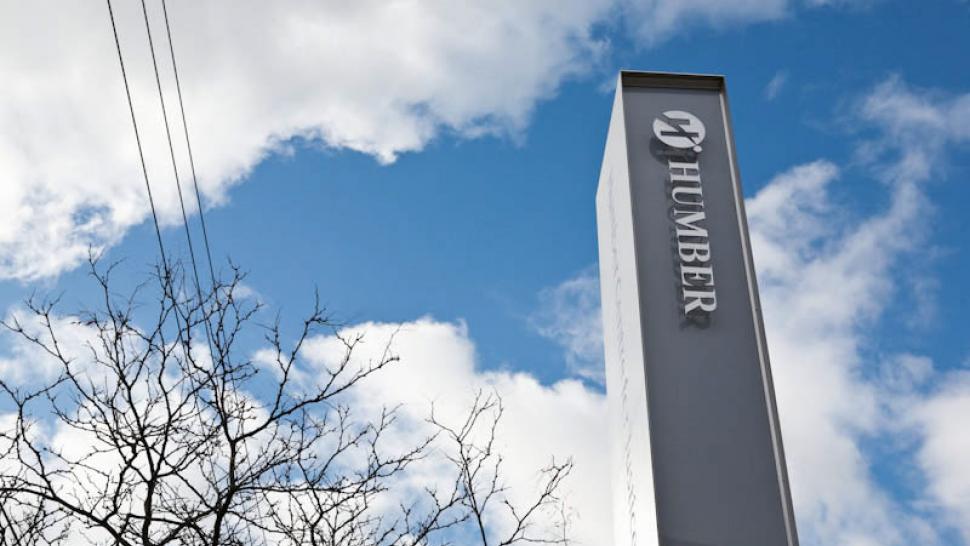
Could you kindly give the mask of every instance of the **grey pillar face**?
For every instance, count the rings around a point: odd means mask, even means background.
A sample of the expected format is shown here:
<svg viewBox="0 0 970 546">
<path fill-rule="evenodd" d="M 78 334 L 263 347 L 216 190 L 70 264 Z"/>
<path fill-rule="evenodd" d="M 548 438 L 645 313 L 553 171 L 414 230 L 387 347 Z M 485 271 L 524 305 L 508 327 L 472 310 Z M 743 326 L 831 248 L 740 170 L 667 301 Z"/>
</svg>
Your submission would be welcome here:
<svg viewBox="0 0 970 546">
<path fill-rule="evenodd" d="M 604 327 L 616 329 L 623 318 L 606 297 L 638 308 L 639 349 L 642 355 L 643 384 L 629 386 L 629 373 L 615 368 L 632 364 L 616 362 L 616 351 L 607 350 L 609 398 L 623 397 L 622 389 L 646 389 L 645 423 L 630 422 L 630 407 L 613 413 L 627 423 L 613 428 L 614 435 L 629 436 L 629 426 L 647 426 L 649 431 L 649 457 L 632 464 L 651 464 L 658 540 L 618 537 L 617 544 L 656 543 L 667 546 L 773 546 L 797 544 L 767 356 L 722 79 L 633 74 L 621 75 L 619 105 L 624 144 L 632 235 L 631 248 L 617 248 L 617 241 L 603 230 L 604 222 L 617 223 L 616 201 L 609 208 L 602 178 L 597 212 L 600 225 L 601 263 L 615 261 L 617 252 L 635 254 L 634 289 L 623 295 L 604 288 Z M 616 284 L 617 266 L 601 267 L 602 282 Z M 604 260 L 604 244 L 610 245 L 612 257 Z M 611 184 L 616 184 L 615 166 L 610 166 Z M 608 332 L 607 343 L 617 342 Z M 620 482 L 628 478 L 614 472 Z M 621 437 L 613 445 L 625 445 Z"/>
</svg>

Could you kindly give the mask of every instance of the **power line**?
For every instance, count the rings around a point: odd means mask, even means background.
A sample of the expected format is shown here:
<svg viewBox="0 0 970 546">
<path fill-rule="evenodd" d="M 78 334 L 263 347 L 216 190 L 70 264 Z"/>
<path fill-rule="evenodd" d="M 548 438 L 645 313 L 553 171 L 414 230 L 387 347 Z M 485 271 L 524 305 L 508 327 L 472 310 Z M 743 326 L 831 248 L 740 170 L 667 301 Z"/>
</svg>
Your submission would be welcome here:
<svg viewBox="0 0 970 546">
<path fill-rule="evenodd" d="M 166 278 L 168 275 L 168 266 L 165 254 L 164 247 L 160 233 L 159 223 L 146 165 L 138 127 L 132 101 L 125 65 L 123 59 L 118 33 L 112 6 L 111 0 L 106 0 L 119 62 L 124 83 L 125 90 L 133 127 L 143 175 L 153 219 L 158 244 L 165 272 Z"/>
<path fill-rule="evenodd" d="M 106 0 L 120 67 L 124 84 L 127 101 L 131 117 L 138 153 L 151 211 L 162 264 L 163 289 L 167 296 L 176 301 L 173 288 L 170 267 L 166 256 L 159 225 L 158 217 L 144 155 L 128 80 L 111 0 Z M 174 315 L 177 331 L 177 338 L 181 344 L 187 344 L 183 338 L 181 321 L 177 311 Z"/>
<path fill-rule="evenodd" d="M 172 141 L 171 132 L 160 78 L 152 35 L 145 0 L 141 2 L 157 88 L 173 170 L 175 184 L 178 196 L 191 263 L 200 306 L 204 304 L 192 240 L 178 172 L 177 162 Z M 205 327 L 208 333 L 208 320 Z"/>
<path fill-rule="evenodd" d="M 197 202 L 204 243 L 209 267 L 210 279 L 212 286 L 216 285 L 210 246 L 204 215 L 204 211 L 200 194 L 189 133 L 187 126 L 187 119 L 185 112 L 173 42 L 170 27 L 166 0 L 162 0 L 162 5 L 166 31 L 176 87 L 185 138 L 195 194 Z"/>
<path fill-rule="evenodd" d="M 168 265 L 160 232 L 159 223 L 146 165 L 126 71 L 124 63 L 111 0 L 106 0 L 125 87 L 126 95 L 135 134 L 138 151 L 150 204 L 160 253 L 164 269 L 164 290 L 174 303 L 176 300 L 172 289 Z M 158 69 L 145 0 L 141 0 L 159 96 L 173 168 L 191 259 L 199 302 L 203 305 L 201 290 L 184 203 L 181 193 L 177 167 Z M 210 352 L 214 360 L 213 344 L 208 319 L 203 308 L 203 316 Z M 191 350 L 187 341 L 183 339 L 178 310 L 174 313 L 180 342 L 185 345 L 187 351 Z M 190 319 L 186 317 L 186 332 L 190 323 Z M 206 241 L 206 247 L 208 255 L 208 241 Z M 210 257 L 210 276 L 212 270 Z M 213 274 L 213 288 L 215 286 Z M 166 16 L 166 28 L 168 24 Z M 200 217 L 202 211 L 200 206 Z"/>
</svg>

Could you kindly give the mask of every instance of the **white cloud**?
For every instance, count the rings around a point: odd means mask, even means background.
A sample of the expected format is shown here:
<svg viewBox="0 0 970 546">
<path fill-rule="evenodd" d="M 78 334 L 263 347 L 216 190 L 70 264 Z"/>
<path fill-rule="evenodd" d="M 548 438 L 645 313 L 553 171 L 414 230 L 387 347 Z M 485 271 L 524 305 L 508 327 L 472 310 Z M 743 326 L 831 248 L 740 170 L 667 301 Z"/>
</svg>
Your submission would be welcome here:
<svg viewBox="0 0 970 546">
<path fill-rule="evenodd" d="M 408 433 L 400 441 L 413 442 L 415 436 L 426 430 L 425 421 L 433 401 L 437 414 L 450 421 L 462 418 L 473 395 L 479 390 L 498 392 L 507 411 L 497 436 L 505 459 L 503 465 L 505 482 L 513 488 L 513 499 L 533 495 L 531 487 L 536 481 L 536 471 L 548 464 L 553 456 L 559 459 L 574 457 L 575 469 L 567 484 L 568 502 L 576 510 L 571 532 L 576 543 L 591 546 L 610 544 L 611 519 L 605 431 L 606 409 L 604 396 L 575 380 L 564 380 L 551 385 L 542 385 L 530 374 L 478 369 L 474 345 L 464 324 L 443 323 L 426 318 L 403 324 L 365 323 L 348 328 L 346 332 L 363 332 L 366 340 L 354 353 L 361 362 L 378 359 L 393 336 L 393 352 L 401 357 L 400 362 L 367 379 L 354 394 L 354 407 L 376 413 L 381 407 L 401 404 L 401 425 Z M 334 337 L 321 337 L 308 344 L 304 355 L 321 365 L 341 357 L 344 347 Z M 447 475 L 435 465 L 412 477 L 422 486 Z"/>
<path fill-rule="evenodd" d="M 822 7 L 861 8 L 867 8 L 880 1 L 881 0 L 805 0 L 805 4 L 811 7 L 817 8 Z"/>
<path fill-rule="evenodd" d="M 781 19 L 789 10 L 789 0 L 736 0 L 729 2 L 721 0 L 620 0 L 628 23 L 638 35 L 641 40 L 648 44 L 654 44 L 702 24 L 718 28 L 727 28 L 733 25 L 740 25 Z"/>
<path fill-rule="evenodd" d="M 563 347 L 566 364 L 572 373 L 605 385 L 603 342 L 601 331 L 601 317 L 599 299 L 599 280 L 596 270 L 592 267 L 554 287 L 545 289 L 539 293 L 539 309 L 531 318 L 531 323 L 538 333 Z"/>
<path fill-rule="evenodd" d="M 949 523 L 961 530 L 963 539 L 970 544 L 970 451 L 970 371 L 949 372 L 940 382 L 940 387 L 925 398 L 908 408 L 911 419 L 921 434 L 922 443 L 917 454 L 917 460 L 928 481 L 927 497 L 937 506 L 943 510 Z"/>
<path fill-rule="evenodd" d="M 290 139 L 363 152 L 389 163 L 400 153 L 419 150 L 442 131 L 466 137 L 488 134 L 516 134 L 523 129 L 537 100 L 551 96 L 563 79 L 588 70 L 605 46 L 590 34 L 592 25 L 602 17 L 608 1 L 572 0 L 557 3 L 505 1 L 479 6 L 446 2 L 377 2 L 325 3 L 295 0 L 284 3 L 246 2 L 170 3 L 172 25 L 202 191 L 210 202 L 223 203 L 227 191 L 268 154 L 286 152 Z M 0 166 L 5 174 L 0 195 L 0 278 L 32 279 L 54 275 L 81 262 L 89 245 L 100 247 L 116 243 L 130 227 L 147 220 L 148 209 L 105 4 L 49 1 L 5 4 L 0 10 L 0 67 Z M 174 224 L 180 217 L 143 23 L 137 3 L 114 3 L 154 191 L 164 223 Z M 177 110 L 159 4 L 152 3 L 151 15 L 170 117 Z M 185 147 L 175 139 L 184 187 L 190 189 Z M 173 117 L 176 137 L 182 128 Z"/>
<path fill-rule="evenodd" d="M 4 354 L 0 354 L 0 377 L 14 385 L 24 387 L 45 383 L 57 377 L 63 370 L 63 364 L 35 343 L 29 341 L 23 336 L 12 332 L 5 327 L 0 326 L 0 338 L 8 342 L 4 346 Z M 94 327 L 82 324 L 78 318 L 73 316 L 65 316 L 50 313 L 50 326 L 58 335 L 57 343 L 62 354 L 78 369 L 90 374 L 95 368 L 91 356 L 93 347 L 99 347 L 95 342 L 97 333 Z M 3 319 L 6 324 L 14 328 L 21 327 L 25 335 L 49 345 L 51 340 L 47 325 L 41 317 L 26 309 L 19 307 L 12 307 Z"/>
<path fill-rule="evenodd" d="M 838 170 L 831 164 L 821 162 L 797 167 L 775 179 L 749 202 L 748 209 L 778 401 L 800 534 L 806 544 L 906 544 L 911 531 L 888 497 L 870 477 L 869 464 L 859 442 L 861 436 L 877 434 L 882 421 L 875 387 L 862 378 L 864 327 L 873 324 L 893 290 L 891 268 L 904 243 L 914 211 L 897 200 L 890 209 L 851 227 L 846 233 L 831 230 L 828 186 L 836 180 Z"/>
<path fill-rule="evenodd" d="M 780 408 L 800 529 L 806 543 L 931 544 L 939 540 L 929 520 L 883 489 L 872 476 L 871 462 L 861 446 L 867 438 L 906 436 L 893 420 L 895 394 L 926 381 L 933 367 L 926 358 L 903 355 L 891 360 L 881 377 L 872 378 L 873 363 L 863 353 L 871 343 L 879 343 L 869 333 L 889 304 L 907 284 L 899 280 L 908 269 L 903 258 L 926 242 L 926 215 L 931 209 L 922 188 L 927 181 L 944 173 L 946 145 L 967 139 L 951 120 L 960 116 L 967 96 L 949 98 L 912 90 L 897 78 L 885 81 L 858 103 L 858 124 L 875 129 L 877 135 L 862 147 L 862 155 L 890 194 L 887 208 L 868 217 L 854 218 L 851 204 L 834 205 L 829 192 L 840 176 L 837 167 L 824 161 L 802 166 L 781 175 L 750 200 L 748 208 Z M 958 461 L 959 449 L 935 452 L 941 460 Z M 926 422 L 927 430 L 946 429 Z"/>
<path fill-rule="evenodd" d="M 940 175 L 946 172 L 941 156 L 948 144 L 970 142 L 970 94 L 953 95 L 935 91 L 914 88 L 896 75 L 881 83 L 859 104 L 860 118 L 880 128 L 880 136 L 863 148 L 863 159 L 876 160 L 895 153 L 896 162 L 887 164 L 883 175 L 894 181 L 909 178 L 924 179 L 933 174 Z"/>
<path fill-rule="evenodd" d="M 788 72 L 785 70 L 778 70 L 765 87 L 764 92 L 764 96 L 766 100 L 770 101 L 775 100 L 787 83 L 788 79 Z"/>
</svg>

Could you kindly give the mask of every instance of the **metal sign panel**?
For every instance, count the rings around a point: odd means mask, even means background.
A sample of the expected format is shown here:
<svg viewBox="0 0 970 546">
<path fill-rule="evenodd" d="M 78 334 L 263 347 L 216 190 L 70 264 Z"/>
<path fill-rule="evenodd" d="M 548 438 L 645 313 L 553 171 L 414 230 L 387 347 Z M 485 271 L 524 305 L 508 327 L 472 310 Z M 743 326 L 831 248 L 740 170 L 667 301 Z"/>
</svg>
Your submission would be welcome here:
<svg viewBox="0 0 970 546">
<path fill-rule="evenodd" d="M 732 136 L 724 81 L 721 77 L 624 72 L 620 75 L 597 197 L 597 210 L 608 393 L 613 443 L 614 543 L 618 545 L 707 546 L 796 546 L 797 541 Z"/>
</svg>

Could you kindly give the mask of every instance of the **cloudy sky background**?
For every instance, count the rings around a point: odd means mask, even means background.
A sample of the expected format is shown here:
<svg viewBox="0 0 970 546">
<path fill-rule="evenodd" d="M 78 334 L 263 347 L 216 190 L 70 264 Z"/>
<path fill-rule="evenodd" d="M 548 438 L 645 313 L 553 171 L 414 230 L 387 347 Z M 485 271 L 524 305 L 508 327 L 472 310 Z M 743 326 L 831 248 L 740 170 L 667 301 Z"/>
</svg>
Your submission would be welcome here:
<svg viewBox="0 0 970 546">
<path fill-rule="evenodd" d="M 429 400 L 447 400 L 454 414 L 475 388 L 494 388 L 506 399 L 510 417 L 502 429 L 511 480 L 524 485 L 552 453 L 574 455 L 578 467 L 569 485 L 579 539 L 588 545 L 609 544 L 608 491 L 593 198 L 618 68 L 727 74 L 800 536 L 804 545 L 970 545 L 970 341 L 968 326 L 970 134 L 969 5 L 945 0 L 926 5 L 899 1 L 631 0 L 496 1 L 469 6 L 448 2 L 172 2 L 169 6 L 195 156 L 217 259 L 229 256 L 252 272 L 247 282 L 258 298 L 290 315 L 305 310 L 314 285 L 350 328 L 365 330 L 375 351 L 394 330 L 403 365 L 366 387 L 361 400 L 401 401 L 419 422 Z M 67 305 L 84 303 L 91 289 L 79 267 L 91 245 L 126 261 L 133 274 L 145 271 L 157 251 L 106 10 L 99 2 L 41 1 L 0 6 L 0 303 L 12 314 L 31 291 L 65 293 Z M 139 4 L 117 1 L 118 25 L 166 243 L 175 254 L 186 251 Z M 0 375 L 30 380 L 32 353 L 6 336 L 0 346 Z M 161 7 L 151 3 L 154 38 L 161 41 Z M 160 68 L 174 105 L 170 63 L 162 56 Z M 310 357 L 325 361 L 328 340 L 320 339 Z M 180 171 L 188 173 L 187 157 L 179 148 Z"/>
</svg>

